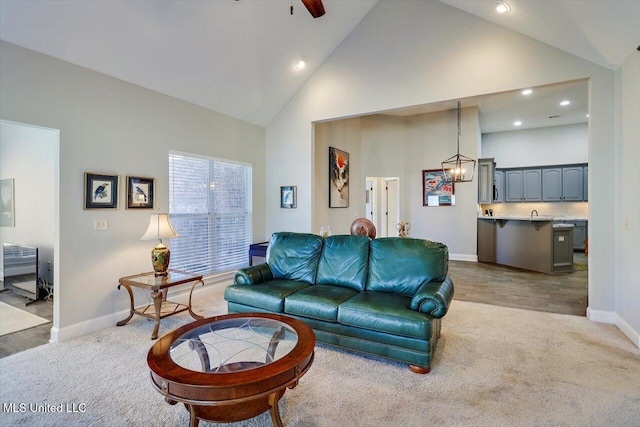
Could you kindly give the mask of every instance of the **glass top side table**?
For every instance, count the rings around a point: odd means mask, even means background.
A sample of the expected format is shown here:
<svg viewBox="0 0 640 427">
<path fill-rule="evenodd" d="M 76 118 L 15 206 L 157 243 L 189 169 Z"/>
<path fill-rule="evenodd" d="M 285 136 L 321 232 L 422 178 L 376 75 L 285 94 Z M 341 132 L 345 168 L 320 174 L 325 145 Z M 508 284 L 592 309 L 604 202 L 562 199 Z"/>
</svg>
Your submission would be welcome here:
<svg viewBox="0 0 640 427">
<path fill-rule="evenodd" d="M 151 339 L 157 339 L 161 319 L 187 310 L 191 316 L 196 320 L 204 318 L 192 312 L 192 293 L 196 285 L 200 284 L 204 285 L 203 278 L 204 276 L 174 269 L 169 269 L 167 276 L 155 277 L 154 272 L 150 272 L 123 277 L 119 279 L 118 290 L 123 285 L 128 292 L 130 297 L 130 313 L 128 317 L 121 321 L 117 322 L 117 326 L 123 326 L 136 314 L 150 319 L 155 320 L 155 326 L 152 334 Z M 167 292 L 170 287 L 192 283 L 190 290 L 188 304 L 183 304 L 167 300 Z M 147 306 L 136 309 L 132 287 L 139 288 L 150 292 L 150 296 L 152 303 L 147 304 Z"/>
</svg>

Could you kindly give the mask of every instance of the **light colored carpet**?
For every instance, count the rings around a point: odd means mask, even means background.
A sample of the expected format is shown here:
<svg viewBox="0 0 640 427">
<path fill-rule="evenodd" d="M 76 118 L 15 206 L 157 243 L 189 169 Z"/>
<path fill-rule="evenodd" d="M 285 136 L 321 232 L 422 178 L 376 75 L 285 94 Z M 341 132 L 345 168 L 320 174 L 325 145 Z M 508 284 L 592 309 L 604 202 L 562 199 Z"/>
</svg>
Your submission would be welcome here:
<svg viewBox="0 0 640 427">
<path fill-rule="evenodd" d="M 426 375 L 414 375 L 402 364 L 318 345 L 314 364 L 296 388 L 287 391 L 280 405 L 284 425 L 292 427 L 353 426 L 581 426 L 638 426 L 640 418 L 640 351 L 613 326 L 593 323 L 582 317 L 536 312 L 465 302 L 455 300 L 445 318 L 432 372 Z M 153 342 L 149 338 L 154 323 L 142 319 L 118 328 L 109 328 L 88 336 L 57 344 L 50 344 L 0 359 L 0 403 L 6 412 L 7 404 L 64 404 L 87 405 L 84 413 L 3 413 L 3 425 L 58 426 L 188 426 L 187 410 L 181 405 L 169 406 L 151 385 L 145 357 Z M 179 315 L 162 320 L 162 332 L 191 321 L 188 316 Z M 268 413 L 244 422 L 224 425 L 237 426 L 270 426 Z"/>
<path fill-rule="evenodd" d="M 1 336 L 50 322 L 48 320 L 12 306 L 3 302 L 0 302 L 0 336 Z"/>
</svg>

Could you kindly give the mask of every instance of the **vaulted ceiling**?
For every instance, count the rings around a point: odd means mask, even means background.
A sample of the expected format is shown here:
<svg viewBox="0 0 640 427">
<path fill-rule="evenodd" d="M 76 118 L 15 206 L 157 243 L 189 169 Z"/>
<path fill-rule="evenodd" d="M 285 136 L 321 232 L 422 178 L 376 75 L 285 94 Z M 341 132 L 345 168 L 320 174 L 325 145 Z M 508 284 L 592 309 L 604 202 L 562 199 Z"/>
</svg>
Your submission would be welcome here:
<svg viewBox="0 0 640 427">
<path fill-rule="evenodd" d="M 97 0 L 87 1 L 65 0 L 1 0 L 0 5 L 0 39 L 56 57 L 183 100 L 259 125 L 267 125 L 322 63 L 376 4 L 378 0 L 323 0 L 326 15 L 313 19 L 299 0 L 216 0 L 179 1 L 175 0 Z M 496 15 L 495 0 L 441 0 L 441 2 L 475 15 L 611 69 L 617 69 L 640 43 L 640 0 L 543 0 L 508 0 L 513 10 L 507 15 Z M 302 57 L 308 61 L 303 71 L 293 68 L 294 61 Z"/>
</svg>

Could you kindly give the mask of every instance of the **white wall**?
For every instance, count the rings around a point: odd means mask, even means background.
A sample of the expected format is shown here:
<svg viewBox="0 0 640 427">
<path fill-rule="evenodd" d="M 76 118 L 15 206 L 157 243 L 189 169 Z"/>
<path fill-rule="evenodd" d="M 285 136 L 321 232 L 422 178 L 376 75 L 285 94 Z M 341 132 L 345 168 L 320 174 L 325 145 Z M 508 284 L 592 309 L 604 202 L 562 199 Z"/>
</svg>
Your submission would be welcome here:
<svg viewBox="0 0 640 427">
<path fill-rule="evenodd" d="M 138 240 L 147 227 L 150 210 L 125 210 L 122 195 L 119 210 L 83 210 L 83 176 L 86 171 L 119 174 L 121 186 L 127 175 L 155 177 L 156 210 L 168 211 L 168 152 L 174 150 L 248 162 L 254 164 L 254 237 L 256 241 L 264 240 L 264 174 L 264 129 L 51 57 L 3 42 L 0 46 L 0 112 L 4 120 L 43 126 L 60 130 L 59 266 L 55 270 L 54 334 L 64 338 L 114 324 L 129 305 L 127 292 L 117 290 L 118 277 L 151 270 L 149 242 Z M 93 232 L 93 219 L 108 219 L 108 231 Z M 278 188 L 275 199 L 279 199 Z"/>
<path fill-rule="evenodd" d="M 616 302 L 617 321 L 623 331 L 640 347 L 640 257 L 639 253 L 640 231 L 640 52 L 634 52 L 626 61 L 618 72 L 620 83 L 619 87 L 621 128 L 620 135 L 621 143 L 620 194 L 618 207 L 619 213 L 615 216 L 617 240 L 619 247 L 619 268 L 616 268 L 617 297 Z"/>
<path fill-rule="evenodd" d="M 14 215 L 15 227 L 0 227 L 0 242 L 7 242 L 37 247 L 39 251 L 39 274 L 49 282 L 53 282 L 54 248 L 57 238 L 57 199 L 59 132 L 54 130 L 20 125 L 2 121 L 0 125 L 0 179 L 14 179 Z M 2 267 L 2 254 L 0 250 L 0 270 Z"/>
<path fill-rule="evenodd" d="M 588 163 L 588 124 L 580 124 L 559 126 L 489 133 L 482 134 L 481 157 L 486 158 L 494 158 L 498 168 L 520 167 L 583 163 Z"/>
<path fill-rule="evenodd" d="M 615 153 L 615 77 L 612 71 L 438 2 L 389 1 L 381 0 L 323 64 L 266 129 L 266 162 L 275 165 L 283 158 L 295 159 L 291 168 L 269 168 L 266 177 L 266 187 L 275 193 L 281 182 L 299 182 L 299 207 L 289 217 L 280 216 L 278 197 L 266 199 L 267 234 L 278 230 L 311 231 L 315 205 L 312 193 L 315 172 L 313 122 L 355 116 L 409 106 L 587 78 L 589 82 L 590 115 L 589 138 L 589 234 L 590 238 L 589 315 L 590 319 L 607 320 L 616 312 L 615 291 L 623 285 L 615 278 L 616 258 L 620 255 L 616 249 L 616 200 L 621 198 L 620 183 L 612 174 L 621 164 Z M 638 259 L 640 247 L 625 248 Z M 630 301 L 636 312 L 640 311 L 640 301 Z M 635 290 L 640 284 L 629 285 Z"/>
</svg>

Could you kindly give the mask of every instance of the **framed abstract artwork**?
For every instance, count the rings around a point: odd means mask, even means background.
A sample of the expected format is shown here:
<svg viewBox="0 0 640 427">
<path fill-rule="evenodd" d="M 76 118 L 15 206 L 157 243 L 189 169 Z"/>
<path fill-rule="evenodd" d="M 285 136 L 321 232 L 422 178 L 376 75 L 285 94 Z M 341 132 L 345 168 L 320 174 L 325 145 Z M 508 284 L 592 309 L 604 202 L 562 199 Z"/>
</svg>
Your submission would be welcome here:
<svg viewBox="0 0 640 427">
<path fill-rule="evenodd" d="M 423 206 L 455 206 L 454 184 L 449 173 L 447 173 L 446 179 L 442 169 L 434 169 L 430 170 L 422 170 Z"/>
<path fill-rule="evenodd" d="M 297 186 L 281 186 L 281 208 L 297 208 Z"/>
<path fill-rule="evenodd" d="M 84 209 L 118 209 L 118 197 L 119 175 L 102 174 L 85 172 L 84 195 Z"/>
<path fill-rule="evenodd" d="M 345 208 L 349 207 L 349 153 L 329 146 L 329 208 Z"/>
<path fill-rule="evenodd" d="M 11 227 L 15 227 L 15 221 L 14 217 L 15 213 L 14 202 L 14 179 L 5 179 L 0 181 L 0 226 Z"/>
<path fill-rule="evenodd" d="M 153 209 L 154 205 L 154 178 L 134 177 L 127 176 L 126 180 L 127 182 L 127 209 Z"/>
</svg>

